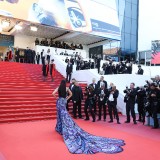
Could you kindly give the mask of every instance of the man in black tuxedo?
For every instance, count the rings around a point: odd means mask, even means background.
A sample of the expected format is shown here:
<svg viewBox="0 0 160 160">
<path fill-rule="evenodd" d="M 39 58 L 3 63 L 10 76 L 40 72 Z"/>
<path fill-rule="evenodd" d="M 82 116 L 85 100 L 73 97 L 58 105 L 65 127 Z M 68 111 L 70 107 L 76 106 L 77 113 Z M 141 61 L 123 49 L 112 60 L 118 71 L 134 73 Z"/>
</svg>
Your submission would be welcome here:
<svg viewBox="0 0 160 160">
<path fill-rule="evenodd" d="M 39 64 L 40 59 L 40 55 L 38 51 L 36 57 L 37 64 Z"/>
<path fill-rule="evenodd" d="M 98 120 L 100 121 L 101 119 L 102 109 L 103 107 L 103 118 L 105 122 L 106 120 L 106 103 L 108 94 L 108 90 L 105 88 L 105 84 L 103 83 L 97 93 L 98 99 L 98 103 L 99 113 L 98 118 L 99 116 Z"/>
<path fill-rule="evenodd" d="M 113 112 L 114 114 L 115 115 L 117 120 L 117 124 L 120 124 L 119 119 L 118 113 L 117 110 L 117 106 L 116 108 L 117 104 L 117 99 L 119 95 L 119 91 L 115 88 L 117 87 L 113 85 L 109 90 L 108 98 L 109 96 L 108 100 L 107 104 L 108 102 L 108 106 L 110 118 L 109 124 L 110 123 L 114 122 L 113 121 Z"/>
<path fill-rule="evenodd" d="M 97 60 L 97 64 L 98 74 L 100 71 L 101 59 L 99 56 Z"/>
<path fill-rule="evenodd" d="M 69 60 L 67 67 L 66 68 L 66 75 L 67 73 L 66 80 L 68 82 L 70 82 L 72 71 L 73 73 L 73 66 L 70 62 Z"/>
<path fill-rule="evenodd" d="M 94 88 L 94 97 L 93 102 L 94 112 L 96 115 L 97 110 L 96 105 L 96 100 L 97 96 L 98 86 L 96 83 L 96 79 L 94 78 L 93 77 L 92 82 L 90 85 Z"/>
<path fill-rule="evenodd" d="M 26 50 L 25 48 L 24 55 L 24 63 L 27 63 L 28 61 L 28 53 L 29 49 L 28 46 Z"/>
<path fill-rule="evenodd" d="M 101 76 L 100 79 L 97 84 L 99 89 L 100 87 L 101 89 L 101 86 L 104 82 L 106 90 L 107 88 L 107 82 L 105 81 L 103 76 Z"/>
<path fill-rule="evenodd" d="M 143 75 L 143 71 L 144 72 L 142 68 L 141 69 L 141 65 L 138 65 L 138 70 L 137 74 L 139 75 Z"/>
<path fill-rule="evenodd" d="M 81 109 L 81 102 L 83 99 L 83 94 L 82 89 L 79 85 L 78 82 L 75 82 L 75 84 L 72 90 L 72 94 L 73 108 L 73 114 L 74 118 L 77 118 L 77 106 L 78 108 L 78 117 L 81 118 L 82 118 Z"/>
<path fill-rule="evenodd" d="M 15 58 L 16 62 L 19 62 L 20 55 L 20 51 L 18 47 L 17 46 L 15 53 Z"/>
<path fill-rule="evenodd" d="M 123 92 L 127 94 L 126 95 L 125 97 L 127 97 L 125 101 L 126 103 L 126 109 L 127 121 L 126 119 L 125 123 L 130 123 L 130 111 L 133 119 L 134 124 L 137 124 L 136 120 L 135 109 L 135 99 L 137 94 L 137 90 L 134 88 L 135 84 L 133 83 L 130 84 L 130 90 L 129 88 L 125 88 L 127 89 Z"/>
<path fill-rule="evenodd" d="M 66 57 L 65 62 L 68 63 L 69 61 L 68 57 Z"/>
<path fill-rule="evenodd" d="M 32 63 L 32 51 L 29 47 L 27 55 L 27 63 Z"/>
<path fill-rule="evenodd" d="M 36 54 L 35 50 L 32 50 L 31 59 L 31 63 L 35 64 L 35 58 Z"/>
<path fill-rule="evenodd" d="M 45 62 L 45 56 L 44 49 L 42 49 L 41 54 L 41 58 L 42 66 Z"/>
</svg>

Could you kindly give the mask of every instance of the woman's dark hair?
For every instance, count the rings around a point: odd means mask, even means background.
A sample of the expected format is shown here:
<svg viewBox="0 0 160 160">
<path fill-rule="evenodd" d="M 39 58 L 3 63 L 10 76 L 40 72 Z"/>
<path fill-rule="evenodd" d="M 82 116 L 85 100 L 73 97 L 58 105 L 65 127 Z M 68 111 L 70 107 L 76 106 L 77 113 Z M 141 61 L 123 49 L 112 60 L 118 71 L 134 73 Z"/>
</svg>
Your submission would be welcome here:
<svg viewBox="0 0 160 160">
<path fill-rule="evenodd" d="M 66 81 L 64 80 L 62 80 L 58 89 L 59 97 L 67 98 L 66 97 Z"/>
</svg>

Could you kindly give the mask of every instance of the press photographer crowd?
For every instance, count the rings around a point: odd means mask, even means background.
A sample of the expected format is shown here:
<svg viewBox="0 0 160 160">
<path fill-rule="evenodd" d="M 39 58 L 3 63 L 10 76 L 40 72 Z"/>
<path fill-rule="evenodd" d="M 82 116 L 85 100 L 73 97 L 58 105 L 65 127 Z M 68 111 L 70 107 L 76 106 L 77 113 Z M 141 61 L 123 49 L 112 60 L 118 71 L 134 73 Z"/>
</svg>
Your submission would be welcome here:
<svg viewBox="0 0 160 160">
<path fill-rule="evenodd" d="M 85 120 L 89 120 L 89 114 L 91 114 L 92 120 L 94 123 L 96 120 L 101 121 L 102 117 L 104 121 L 106 121 L 106 117 L 108 112 L 110 120 L 107 122 L 112 123 L 115 118 L 117 122 L 117 124 L 121 124 L 120 121 L 118 112 L 117 107 L 117 99 L 119 95 L 119 92 L 115 85 L 116 84 L 110 83 L 109 87 L 106 80 L 105 82 L 103 75 L 102 77 L 101 75 L 99 82 L 98 80 L 97 84 L 95 79 L 92 80 L 92 83 L 85 88 L 85 93 L 82 92 L 82 88 L 79 85 L 77 81 L 73 78 L 71 83 L 69 87 L 72 92 L 72 97 L 68 100 L 67 105 L 67 110 L 69 110 L 68 103 L 71 102 L 73 103 L 73 117 L 76 118 L 83 118 L 82 116 L 81 105 L 83 98 L 85 101 L 84 110 L 85 116 Z M 146 85 L 145 83 L 144 86 L 135 87 L 135 83 L 131 83 L 129 87 L 127 87 L 124 91 L 125 95 L 124 97 L 124 101 L 126 105 L 126 119 L 125 123 L 130 123 L 131 121 L 130 112 L 133 119 L 133 123 L 137 125 L 137 121 L 142 123 L 144 124 L 145 123 L 145 119 L 151 117 L 153 118 L 154 123 L 153 127 L 154 129 L 159 128 L 158 118 L 157 116 L 159 112 L 160 114 L 160 76 L 156 76 L 152 81 L 146 81 Z M 138 106 L 138 119 L 136 119 L 135 106 L 136 102 Z M 77 108 L 78 110 L 78 117 L 77 114 Z"/>
<path fill-rule="evenodd" d="M 68 55 L 65 60 L 66 64 L 67 63 L 70 61 L 72 65 L 76 64 L 76 70 L 80 70 L 93 69 L 97 68 L 99 73 L 102 75 L 117 74 L 132 74 L 132 62 L 126 62 L 128 61 L 113 63 L 115 62 L 110 59 L 111 60 L 106 60 L 106 62 L 101 65 L 101 58 L 97 57 L 94 57 L 94 59 L 84 60 L 77 52 L 76 54 L 71 56 L 69 59 Z M 138 67 L 138 73 L 136 74 L 140 74 L 143 75 L 143 70 L 139 64 Z M 103 71 L 103 72 L 100 73 L 101 67 Z"/>
</svg>

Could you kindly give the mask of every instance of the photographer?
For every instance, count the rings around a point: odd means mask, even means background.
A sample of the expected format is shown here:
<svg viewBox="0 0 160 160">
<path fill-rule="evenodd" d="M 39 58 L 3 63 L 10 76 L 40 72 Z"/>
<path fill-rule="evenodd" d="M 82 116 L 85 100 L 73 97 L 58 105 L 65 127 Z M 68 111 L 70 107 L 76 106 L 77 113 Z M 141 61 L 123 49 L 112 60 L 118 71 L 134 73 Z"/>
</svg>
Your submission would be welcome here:
<svg viewBox="0 0 160 160">
<path fill-rule="evenodd" d="M 154 127 L 153 128 L 155 129 L 159 127 L 159 125 L 157 115 L 159 107 L 158 102 L 158 101 L 160 98 L 160 90 L 157 88 L 155 87 L 157 87 L 155 83 L 151 83 L 150 86 L 149 99 L 150 105 L 151 103 L 151 108 L 152 114 L 154 121 Z"/>
<path fill-rule="evenodd" d="M 101 86 L 101 87 L 98 91 L 97 93 L 98 99 L 99 115 L 99 117 L 98 121 L 102 120 L 101 119 L 102 109 L 103 106 L 103 117 L 105 122 L 106 120 L 106 103 L 108 94 L 108 90 L 105 88 L 105 84 L 104 84 L 102 85 Z"/>
<path fill-rule="evenodd" d="M 94 78 L 93 77 L 92 82 L 90 85 L 94 88 L 94 97 L 93 102 L 94 112 L 96 115 L 97 109 L 96 107 L 97 97 L 98 85 L 96 83 L 96 79 Z"/>
<path fill-rule="evenodd" d="M 146 96 L 146 92 L 143 86 L 139 87 L 137 89 L 137 101 L 138 107 L 139 119 L 136 121 L 142 122 L 143 117 L 144 105 L 144 100 Z"/>
<path fill-rule="evenodd" d="M 116 105 L 117 105 L 117 99 L 119 95 L 119 92 L 116 88 L 116 86 L 112 86 L 112 87 L 109 91 L 109 95 L 108 104 L 110 119 L 109 123 L 111 123 L 113 122 L 113 117 L 112 113 L 114 113 L 114 115 L 115 115 L 117 120 L 117 124 L 120 124 L 119 119 L 119 118 Z"/>
<path fill-rule="evenodd" d="M 89 111 L 91 114 L 91 115 L 94 123 L 95 121 L 95 115 L 93 109 L 94 109 L 93 105 L 94 93 L 94 89 L 90 84 L 87 88 L 86 86 L 86 93 L 85 94 L 87 98 L 86 98 L 84 110 L 86 117 L 87 118 L 84 120 L 89 120 L 88 109 L 89 106 Z"/>
<path fill-rule="evenodd" d="M 130 111 L 133 119 L 134 124 L 137 124 L 136 119 L 135 112 L 134 107 L 135 109 L 134 105 L 135 107 L 135 100 L 137 92 L 136 93 L 135 84 L 133 83 L 130 84 L 130 90 L 127 86 L 126 89 L 125 91 L 124 89 L 124 93 L 126 94 L 124 98 L 124 102 L 126 103 L 126 109 L 127 121 L 126 119 L 125 123 L 130 123 Z"/>
<path fill-rule="evenodd" d="M 159 87 L 160 89 L 160 76 L 158 75 L 154 77 L 156 78 L 152 81 L 158 86 L 156 87 Z"/>
</svg>

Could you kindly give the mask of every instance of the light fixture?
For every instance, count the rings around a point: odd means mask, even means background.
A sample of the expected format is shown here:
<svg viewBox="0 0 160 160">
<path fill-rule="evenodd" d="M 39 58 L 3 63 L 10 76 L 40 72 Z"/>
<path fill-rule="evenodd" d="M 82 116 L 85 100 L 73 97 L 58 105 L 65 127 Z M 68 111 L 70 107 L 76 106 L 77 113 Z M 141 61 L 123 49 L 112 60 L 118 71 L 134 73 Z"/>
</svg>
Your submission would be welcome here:
<svg viewBox="0 0 160 160">
<path fill-rule="evenodd" d="M 37 31 L 39 29 L 35 26 L 30 26 L 31 31 Z"/>
<path fill-rule="evenodd" d="M 15 26 L 16 31 L 17 30 L 22 30 L 22 26 L 21 26 L 17 24 Z"/>
<path fill-rule="evenodd" d="M 2 28 L 6 28 L 10 26 L 10 20 L 9 19 L 5 19 L 1 21 Z"/>
</svg>

